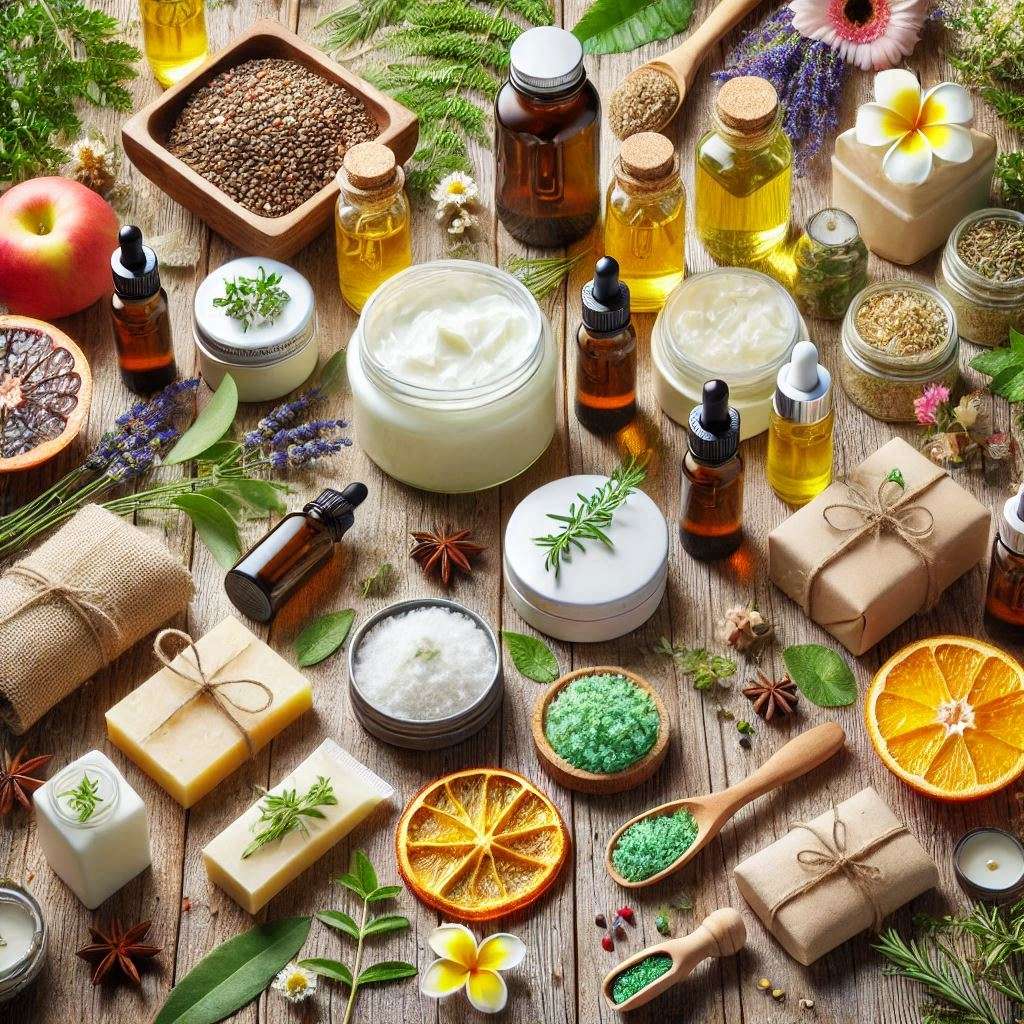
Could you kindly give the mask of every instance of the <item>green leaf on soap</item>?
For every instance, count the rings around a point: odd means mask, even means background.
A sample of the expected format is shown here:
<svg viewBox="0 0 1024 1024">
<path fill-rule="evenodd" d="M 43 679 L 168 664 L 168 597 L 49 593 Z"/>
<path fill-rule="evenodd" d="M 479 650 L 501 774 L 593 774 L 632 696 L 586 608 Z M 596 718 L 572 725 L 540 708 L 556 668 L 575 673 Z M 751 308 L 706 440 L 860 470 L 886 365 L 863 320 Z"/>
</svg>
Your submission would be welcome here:
<svg viewBox="0 0 1024 1024">
<path fill-rule="evenodd" d="M 693 0 L 593 0 L 572 31 L 581 42 L 585 52 L 597 54 L 627 52 L 654 41 L 668 38 L 684 30 L 689 23 L 693 10 Z"/>
<path fill-rule="evenodd" d="M 416 967 L 408 963 L 397 961 L 385 961 L 373 965 L 362 972 L 357 979 L 357 985 L 362 986 L 370 984 L 380 983 L 412 977 L 418 973 Z"/>
<path fill-rule="evenodd" d="M 317 383 L 317 387 L 326 394 L 331 394 L 339 390 L 343 385 L 347 377 L 346 370 L 346 350 L 342 349 L 331 356 L 321 371 Z"/>
<path fill-rule="evenodd" d="M 328 910 L 316 913 L 316 918 L 325 924 L 342 932 L 355 940 L 359 940 L 360 927 L 351 916 L 341 911 Z"/>
<path fill-rule="evenodd" d="M 170 500 L 170 504 L 180 508 L 190 517 L 198 535 L 221 567 L 229 569 L 236 563 L 241 554 L 241 543 L 236 524 L 225 508 L 212 498 L 201 493 L 186 493 L 177 495 Z"/>
<path fill-rule="evenodd" d="M 311 958 L 298 961 L 298 966 L 305 968 L 316 974 L 352 987 L 352 978 L 350 970 L 345 965 L 338 961 L 324 958 Z"/>
<path fill-rule="evenodd" d="M 502 629 L 501 635 L 516 668 L 524 676 L 536 682 L 544 684 L 551 683 L 560 676 L 560 670 L 556 657 L 544 643 L 535 637 Z"/>
<path fill-rule="evenodd" d="M 383 934 L 409 929 L 410 923 L 406 917 L 399 915 L 381 915 L 370 920 L 363 930 L 364 936 Z"/>
<path fill-rule="evenodd" d="M 783 659 L 790 677 L 807 699 L 820 707 L 838 707 L 851 705 L 856 701 L 858 691 L 855 676 L 846 661 L 837 653 L 829 648 L 816 644 L 788 646 L 783 652 Z"/>
<path fill-rule="evenodd" d="M 294 642 L 294 647 L 299 667 L 306 667 L 318 664 L 334 653 L 344 644 L 355 618 L 355 610 L 347 609 L 342 611 L 327 613 L 317 618 L 302 630 Z"/>
<path fill-rule="evenodd" d="M 225 374 L 216 392 L 189 427 L 162 461 L 165 466 L 179 464 L 200 456 L 212 446 L 222 440 L 232 425 L 237 411 L 238 401 L 237 387 L 230 374 Z"/>
<path fill-rule="evenodd" d="M 216 1024 L 235 1013 L 259 995 L 298 952 L 307 939 L 311 924 L 311 917 L 294 917 L 258 926 L 229 940 L 214 949 L 174 987 L 153 1024 Z"/>
</svg>

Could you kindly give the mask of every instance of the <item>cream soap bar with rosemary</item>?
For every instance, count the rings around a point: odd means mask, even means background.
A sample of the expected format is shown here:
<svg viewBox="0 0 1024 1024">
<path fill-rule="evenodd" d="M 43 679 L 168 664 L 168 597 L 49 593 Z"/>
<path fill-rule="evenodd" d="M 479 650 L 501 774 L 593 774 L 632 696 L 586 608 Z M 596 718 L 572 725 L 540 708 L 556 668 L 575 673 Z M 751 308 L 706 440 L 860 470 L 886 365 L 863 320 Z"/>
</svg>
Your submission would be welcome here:
<svg viewBox="0 0 1024 1024">
<path fill-rule="evenodd" d="M 308 758 L 209 843 L 202 852 L 208 877 L 251 914 L 255 914 L 271 899 L 363 821 L 381 803 L 392 798 L 394 789 L 331 740 L 325 740 Z"/>
<path fill-rule="evenodd" d="M 184 807 L 189 808 L 313 705 L 311 685 L 307 679 L 234 617 L 227 618 L 172 659 L 176 637 L 179 648 L 187 637 L 180 633 L 160 634 L 159 647 L 166 665 L 106 713 L 108 738 Z"/>
</svg>

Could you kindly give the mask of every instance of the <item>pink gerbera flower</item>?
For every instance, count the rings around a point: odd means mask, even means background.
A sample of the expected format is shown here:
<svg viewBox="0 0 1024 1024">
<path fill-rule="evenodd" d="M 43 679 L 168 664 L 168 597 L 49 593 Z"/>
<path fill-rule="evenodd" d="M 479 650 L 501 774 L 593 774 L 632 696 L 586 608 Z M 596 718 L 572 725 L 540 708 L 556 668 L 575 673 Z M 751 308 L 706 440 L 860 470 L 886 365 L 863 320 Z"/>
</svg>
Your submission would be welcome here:
<svg viewBox="0 0 1024 1024">
<path fill-rule="evenodd" d="M 805 37 L 823 41 L 837 51 L 849 63 L 866 70 L 880 70 L 896 66 L 912 52 L 918 41 L 929 10 L 929 0 L 793 0 L 790 4 L 795 28 Z"/>
<path fill-rule="evenodd" d="M 937 425 L 937 413 L 940 407 L 949 400 L 950 392 L 949 388 L 941 384 L 929 384 L 921 396 L 914 400 L 914 408 L 917 421 L 923 425 Z"/>
</svg>

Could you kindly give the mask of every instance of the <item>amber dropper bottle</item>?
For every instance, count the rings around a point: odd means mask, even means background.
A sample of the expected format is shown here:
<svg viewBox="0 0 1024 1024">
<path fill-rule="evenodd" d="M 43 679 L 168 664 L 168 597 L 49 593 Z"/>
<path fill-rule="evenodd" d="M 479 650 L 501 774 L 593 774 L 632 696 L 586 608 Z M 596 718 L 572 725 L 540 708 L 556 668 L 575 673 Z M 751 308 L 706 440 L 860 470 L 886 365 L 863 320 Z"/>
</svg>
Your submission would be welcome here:
<svg viewBox="0 0 1024 1024">
<path fill-rule="evenodd" d="M 225 590 L 233 605 L 244 614 L 260 622 L 269 621 L 284 602 L 316 572 L 333 554 L 334 547 L 354 524 L 354 511 L 367 497 L 367 487 L 359 482 L 350 484 L 341 491 L 326 489 L 300 511 L 288 514 L 238 561 L 225 577 Z"/>
<path fill-rule="evenodd" d="M 1005 502 L 998 524 L 998 530 L 993 546 L 985 605 L 986 616 L 994 631 L 1019 640 L 1024 634 L 1024 489 Z"/>
<path fill-rule="evenodd" d="M 683 460 L 681 476 L 680 537 L 683 548 L 693 557 L 703 560 L 722 559 L 736 550 L 742 542 L 743 462 L 737 453 L 740 433 L 740 414 L 729 405 L 729 389 L 724 381 L 716 379 L 704 383 L 701 405 L 691 411 L 688 427 L 688 450 Z"/>
<path fill-rule="evenodd" d="M 152 248 L 144 245 L 141 230 L 133 225 L 125 225 L 119 231 L 119 246 L 111 256 L 114 291 L 111 302 L 114 337 L 122 379 L 128 388 L 138 394 L 149 394 L 171 383 L 177 377 L 166 294 L 161 286 L 158 261 Z"/>
</svg>

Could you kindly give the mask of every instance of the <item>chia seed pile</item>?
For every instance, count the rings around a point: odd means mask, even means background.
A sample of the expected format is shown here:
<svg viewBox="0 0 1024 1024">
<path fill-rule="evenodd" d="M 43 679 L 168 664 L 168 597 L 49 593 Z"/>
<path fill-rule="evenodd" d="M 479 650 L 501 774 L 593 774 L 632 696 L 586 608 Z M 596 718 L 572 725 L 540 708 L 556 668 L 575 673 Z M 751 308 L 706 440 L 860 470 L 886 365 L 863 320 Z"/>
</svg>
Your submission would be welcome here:
<svg viewBox="0 0 1024 1024">
<path fill-rule="evenodd" d="M 170 152 L 247 209 L 266 218 L 285 215 L 298 207 L 336 177 L 348 147 L 375 138 L 380 130 L 358 96 L 292 60 L 263 58 L 244 62 L 214 77 L 188 100 L 170 131 L 167 146 Z"/>
<path fill-rule="evenodd" d="M 625 830 L 619 838 L 612 853 L 613 865 L 621 876 L 631 882 L 642 881 L 657 874 L 675 862 L 694 842 L 698 833 L 697 821 L 689 811 L 682 809 L 673 813 L 643 818 Z"/>
<path fill-rule="evenodd" d="M 656 981 L 669 971 L 673 963 L 670 955 L 659 953 L 648 957 L 622 972 L 615 978 L 612 988 L 612 999 L 616 1005 L 621 1004 Z"/>
</svg>

